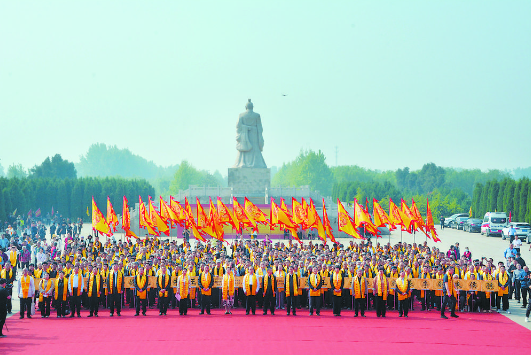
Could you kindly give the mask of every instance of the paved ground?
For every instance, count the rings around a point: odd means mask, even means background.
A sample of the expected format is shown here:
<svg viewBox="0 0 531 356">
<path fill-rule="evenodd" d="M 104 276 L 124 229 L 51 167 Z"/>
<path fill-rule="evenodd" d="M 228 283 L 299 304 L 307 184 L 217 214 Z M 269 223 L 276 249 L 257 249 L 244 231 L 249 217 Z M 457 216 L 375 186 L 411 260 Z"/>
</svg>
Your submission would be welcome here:
<svg viewBox="0 0 531 356">
<path fill-rule="evenodd" d="M 442 242 L 435 243 L 428 239 L 429 246 L 437 245 L 441 251 L 446 252 L 455 242 L 459 242 L 462 251 L 468 246 L 472 254 L 472 258 L 492 257 L 496 263 L 499 261 L 504 261 L 503 252 L 508 246 L 509 242 L 498 237 L 488 237 L 475 233 L 470 233 L 452 229 L 446 228 L 442 230 L 437 231 Z M 383 243 L 390 241 L 392 245 L 402 240 L 409 243 L 417 242 L 422 244 L 426 239 L 424 234 L 418 232 L 415 236 L 406 232 L 401 233 L 396 231 L 380 240 Z M 510 300 L 510 308 L 511 314 L 504 314 L 505 316 L 531 330 L 531 323 L 524 323 L 525 313 L 525 309 L 514 300 Z M 531 252 L 528 245 L 524 243 L 521 250 L 523 259 L 529 264 L 531 261 Z M 13 315 L 18 315 L 19 305 L 18 297 L 14 295 L 13 306 Z M 91 224 L 85 224 L 82 231 L 81 236 L 86 236 L 91 233 Z M 345 245 L 349 244 L 350 239 L 338 239 Z M 123 234 L 117 234 L 117 239 L 123 239 Z M 14 291 L 16 295 L 17 286 L 15 284 Z"/>
</svg>

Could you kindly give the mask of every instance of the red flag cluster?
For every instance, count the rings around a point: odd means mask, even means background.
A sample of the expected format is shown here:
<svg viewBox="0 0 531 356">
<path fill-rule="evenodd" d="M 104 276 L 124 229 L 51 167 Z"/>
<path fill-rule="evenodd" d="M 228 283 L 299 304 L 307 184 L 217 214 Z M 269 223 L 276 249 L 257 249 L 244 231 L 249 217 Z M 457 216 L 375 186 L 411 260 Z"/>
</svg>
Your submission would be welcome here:
<svg viewBox="0 0 531 356">
<path fill-rule="evenodd" d="M 425 223 L 413 199 L 410 208 L 402 198 L 400 208 L 390 199 L 389 202 L 389 214 L 387 214 L 376 199 L 373 199 L 373 221 L 368 211 L 368 201 L 365 207 L 354 200 L 354 219 L 352 219 L 341 203 L 338 198 L 338 229 L 356 238 L 364 238 L 358 233 L 358 228 L 362 228 L 367 232 L 374 236 L 379 237 L 378 227 L 388 226 L 392 231 L 399 226 L 402 230 L 411 233 L 414 231 L 422 231 L 427 237 L 432 238 L 435 242 L 440 241 L 435 230 L 432 215 L 428 200 L 427 203 L 427 214 Z"/>
<path fill-rule="evenodd" d="M 238 202 L 237 198 L 233 198 L 232 211 L 218 197 L 216 206 L 210 198 L 208 215 L 196 197 L 196 218 L 186 197 L 183 205 L 171 197 L 169 203 L 160 198 L 158 210 L 154 205 L 151 196 L 146 204 L 139 196 L 139 226 L 147 231 L 150 235 L 159 236 L 164 233 L 167 237 L 172 227 L 179 225 L 191 230 L 193 236 L 200 241 L 206 241 L 206 235 L 224 242 L 224 226 L 229 226 L 241 234 L 242 229 L 251 228 L 257 232 L 259 224 L 268 226 L 272 229 L 277 226 L 281 229 L 289 231 L 293 237 L 300 242 L 297 232 L 314 228 L 323 242 L 329 240 L 336 242 L 323 198 L 323 210 L 321 219 L 311 198 L 307 202 L 303 197 L 300 202 L 293 197 L 290 210 L 282 197 L 279 205 L 272 199 L 269 217 L 264 212 L 245 197 L 243 206 Z M 379 236 L 378 227 L 388 226 L 392 230 L 400 226 L 403 231 L 421 231 L 435 241 L 439 241 L 435 229 L 430 207 L 428 201 L 426 222 L 422 217 L 414 201 L 409 207 L 402 198 L 400 208 L 390 199 L 389 204 L 389 213 L 387 214 L 376 199 L 373 199 L 373 210 L 372 217 L 368 210 L 368 200 L 364 206 L 355 201 L 353 219 L 338 199 L 338 230 L 360 239 L 365 238 L 358 232 L 360 228 L 374 236 Z M 118 224 L 118 218 L 108 197 L 106 219 L 93 201 L 93 229 L 108 235 L 115 231 Z M 129 208 L 127 198 L 123 196 L 122 227 L 128 237 L 137 237 L 131 230 Z"/>
</svg>

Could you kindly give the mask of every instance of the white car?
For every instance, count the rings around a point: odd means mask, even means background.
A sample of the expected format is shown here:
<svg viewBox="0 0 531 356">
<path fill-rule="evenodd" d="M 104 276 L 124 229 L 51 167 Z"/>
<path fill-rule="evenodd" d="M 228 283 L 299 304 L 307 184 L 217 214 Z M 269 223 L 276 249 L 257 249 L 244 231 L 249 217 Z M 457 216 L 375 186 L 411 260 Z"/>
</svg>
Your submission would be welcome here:
<svg viewBox="0 0 531 356">
<path fill-rule="evenodd" d="M 502 229 L 507 228 L 508 220 L 506 212 L 487 212 L 484 217 L 483 222 L 481 228 L 481 235 L 485 234 L 487 237 L 490 236 L 497 235 L 502 236 Z"/>
<path fill-rule="evenodd" d="M 529 243 L 528 238 L 528 236 L 531 231 L 531 226 L 529 223 L 523 222 L 511 222 L 508 226 L 502 229 L 502 231 L 501 235 L 503 240 L 509 238 L 509 230 L 511 226 L 514 226 L 515 230 L 515 236 L 518 236 L 523 243 L 525 241 Z"/>
</svg>

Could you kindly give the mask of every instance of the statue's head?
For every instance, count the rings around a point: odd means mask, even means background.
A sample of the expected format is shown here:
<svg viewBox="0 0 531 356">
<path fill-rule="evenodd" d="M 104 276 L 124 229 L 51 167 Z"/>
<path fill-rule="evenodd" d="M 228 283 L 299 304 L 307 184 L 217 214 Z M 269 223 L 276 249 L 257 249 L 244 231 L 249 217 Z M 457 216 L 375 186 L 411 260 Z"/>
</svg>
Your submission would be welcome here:
<svg viewBox="0 0 531 356">
<path fill-rule="evenodd" d="M 253 102 L 252 104 L 251 99 L 248 99 L 248 101 L 245 106 L 246 109 L 252 111 L 253 109 Z"/>
</svg>

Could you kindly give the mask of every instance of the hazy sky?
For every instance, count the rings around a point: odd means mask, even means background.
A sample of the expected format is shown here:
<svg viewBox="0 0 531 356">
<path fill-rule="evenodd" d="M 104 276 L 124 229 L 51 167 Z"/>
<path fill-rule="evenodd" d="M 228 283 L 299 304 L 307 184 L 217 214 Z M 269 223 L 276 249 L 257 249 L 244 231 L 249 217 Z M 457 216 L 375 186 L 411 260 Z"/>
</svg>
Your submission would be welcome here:
<svg viewBox="0 0 531 356">
<path fill-rule="evenodd" d="M 338 150 L 338 163 L 385 170 L 408 166 L 416 170 L 429 161 L 444 166 L 485 169 L 531 167 L 531 1 L 373 1 L 173 1 L 16 1 L 0 1 L 0 118 L 1 122 L 0 163 L 6 168 L 13 162 L 30 167 L 57 153 L 76 163 L 92 143 L 100 142 L 128 149 L 160 165 L 171 165 L 186 159 L 199 168 L 225 172 L 236 161 L 235 125 L 249 97 L 262 117 L 265 143 L 263 155 L 268 166 L 278 166 L 295 158 L 301 149 L 323 150 L 330 165 L 335 165 L 335 146 Z"/>
</svg>

